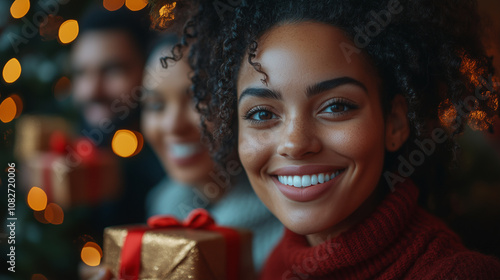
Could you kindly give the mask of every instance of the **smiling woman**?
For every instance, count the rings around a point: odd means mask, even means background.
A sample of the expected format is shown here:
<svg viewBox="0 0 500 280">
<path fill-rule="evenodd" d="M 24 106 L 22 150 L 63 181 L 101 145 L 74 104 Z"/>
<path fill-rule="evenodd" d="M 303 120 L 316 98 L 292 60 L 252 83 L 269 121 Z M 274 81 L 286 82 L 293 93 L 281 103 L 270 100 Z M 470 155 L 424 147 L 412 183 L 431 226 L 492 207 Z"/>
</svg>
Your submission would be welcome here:
<svg viewBox="0 0 500 280">
<path fill-rule="evenodd" d="M 386 124 L 380 100 L 380 80 L 368 60 L 362 56 L 353 57 L 352 63 L 348 63 L 338 45 L 347 39 L 340 30 L 327 24 L 306 22 L 279 26 L 269 31 L 259 42 L 259 49 L 254 60 L 267 75 L 267 83 L 263 85 L 261 81 L 262 76 L 249 64 L 243 64 L 239 73 L 238 84 L 239 101 L 238 112 L 240 116 L 238 144 L 241 161 L 248 174 L 255 191 L 268 207 L 292 231 L 309 236 L 310 241 L 317 234 L 334 236 L 364 216 L 360 215 L 347 219 L 360 206 L 368 214 L 377 204 L 373 193 L 378 183 L 383 165 L 386 142 L 395 143 L 394 135 L 386 138 L 386 130 L 392 129 L 393 124 Z M 404 125 L 400 128 L 409 131 L 404 110 L 400 110 Z M 311 52 L 308 56 L 297 56 L 297 53 Z M 386 122 L 393 122 L 395 118 L 388 118 Z M 312 186 L 311 179 L 318 182 Z M 305 74 L 301 69 L 309 69 Z"/>
<path fill-rule="evenodd" d="M 242 2 L 221 25 L 216 9 L 202 1 L 191 1 L 200 5 L 184 31 L 185 39 L 196 37 L 197 43 L 190 45 L 189 60 L 193 68 L 194 95 L 216 159 L 223 160 L 237 147 L 239 158 L 257 195 L 288 230 L 268 260 L 262 274 L 262 279 L 444 279 L 465 278 L 494 279 L 500 277 L 500 263 L 494 258 L 468 251 L 446 226 L 419 206 L 417 202 L 419 191 L 415 183 L 397 170 L 397 159 L 411 155 L 412 144 L 433 135 L 434 129 L 454 135 L 461 133 L 466 123 L 480 122 L 483 128 L 491 126 L 498 107 L 488 105 L 488 99 L 497 99 L 498 90 L 481 83 L 479 77 L 493 75 L 493 69 L 480 40 L 480 26 L 475 1 L 450 1 L 430 2 L 413 0 L 359 1 L 254 0 Z M 450 117 L 450 123 L 438 123 L 443 104 L 453 104 L 454 108 L 470 108 Z M 384 172 L 392 172 L 393 176 L 385 181 Z M 474 107 L 468 102 L 475 95 Z M 448 137 L 450 145 L 454 145 L 453 137 Z M 361 44 L 361 37 L 369 38 Z"/>
<path fill-rule="evenodd" d="M 201 135 L 199 128 L 199 115 L 196 111 L 190 95 L 190 88 L 191 82 L 189 78 L 190 69 L 186 61 L 180 61 L 172 65 L 166 70 L 161 68 L 160 57 L 172 47 L 175 43 L 164 43 L 151 55 L 148 65 L 150 70 L 145 75 L 143 84 L 145 89 L 142 105 L 143 113 L 142 127 L 148 140 L 152 145 L 171 177 L 180 182 L 190 185 L 200 186 L 202 192 L 204 184 L 210 181 L 209 173 L 213 170 L 214 165 L 208 152 L 208 148 L 200 143 Z"/>
</svg>

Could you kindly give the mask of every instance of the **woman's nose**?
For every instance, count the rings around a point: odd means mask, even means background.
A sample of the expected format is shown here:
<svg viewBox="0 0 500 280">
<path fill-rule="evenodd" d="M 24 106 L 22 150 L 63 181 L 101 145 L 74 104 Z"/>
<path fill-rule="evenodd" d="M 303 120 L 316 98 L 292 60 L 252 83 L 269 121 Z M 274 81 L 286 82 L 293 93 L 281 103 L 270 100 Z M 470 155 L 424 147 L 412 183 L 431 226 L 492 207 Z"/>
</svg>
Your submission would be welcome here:
<svg viewBox="0 0 500 280">
<path fill-rule="evenodd" d="M 193 129 L 196 129 L 196 126 L 193 125 L 188 112 L 189 108 L 184 108 L 180 106 L 172 106 L 169 108 L 167 108 L 167 113 L 163 117 L 162 127 L 165 132 L 174 135 L 180 136 L 185 135 L 191 133 Z"/>
<path fill-rule="evenodd" d="M 318 132 L 313 123 L 304 119 L 294 118 L 284 125 L 280 134 L 280 138 L 277 151 L 281 156 L 293 159 L 299 159 L 318 153 L 322 147 L 320 139 L 317 134 Z"/>
</svg>

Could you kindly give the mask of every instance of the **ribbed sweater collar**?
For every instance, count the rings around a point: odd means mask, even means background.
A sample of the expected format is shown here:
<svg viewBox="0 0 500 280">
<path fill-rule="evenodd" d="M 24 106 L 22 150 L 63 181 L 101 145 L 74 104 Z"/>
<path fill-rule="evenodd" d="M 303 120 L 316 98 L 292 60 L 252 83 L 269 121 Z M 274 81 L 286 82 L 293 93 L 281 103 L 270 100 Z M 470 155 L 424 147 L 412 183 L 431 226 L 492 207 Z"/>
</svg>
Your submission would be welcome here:
<svg viewBox="0 0 500 280">
<path fill-rule="evenodd" d="M 310 247 L 305 237 L 287 230 L 282 245 L 284 266 L 293 268 L 294 272 L 316 277 L 335 274 L 340 277 L 345 274 L 345 279 L 355 276 L 358 272 L 364 275 L 357 275 L 362 278 L 367 273 L 373 276 L 397 261 L 402 250 L 401 246 L 405 246 L 409 241 L 400 239 L 409 239 L 402 232 L 406 230 L 411 219 L 417 207 L 418 188 L 408 179 L 405 183 L 399 185 L 391 192 L 368 218 L 335 237 L 314 247 Z"/>
</svg>

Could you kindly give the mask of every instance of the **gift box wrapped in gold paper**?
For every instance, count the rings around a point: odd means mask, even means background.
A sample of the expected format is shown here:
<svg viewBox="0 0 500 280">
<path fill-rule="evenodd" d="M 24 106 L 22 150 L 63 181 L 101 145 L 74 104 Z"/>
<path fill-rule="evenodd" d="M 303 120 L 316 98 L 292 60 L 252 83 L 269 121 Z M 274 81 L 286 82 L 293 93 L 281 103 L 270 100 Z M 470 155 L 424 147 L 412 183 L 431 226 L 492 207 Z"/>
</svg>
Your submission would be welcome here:
<svg viewBox="0 0 500 280">
<path fill-rule="evenodd" d="M 148 219 L 148 225 L 136 226 L 118 226 L 105 229 L 104 238 L 104 263 L 111 268 L 114 275 L 119 279 L 138 279 L 147 280 L 172 279 L 179 280 L 188 279 L 211 280 L 233 280 L 240 279 L 245 280 L 255 279 L 252 260 L 251 247 L 252 235 L 250 231 L 220 227 L 215 225 L 213 220 L 204 209 L 195 209 L 184 222 L 179 222 L 170 216 L 156 216 Z"/>
<path fill-rule="evenodd" d="M 73 135 L 71 124 L 64 119 L 59 117 L 40 115 L 26 115 L 19 118 L 16 123 L 16 140 L 14 150 L 16 158 L 20 160 L 29 160 L 34 156 L 41 152 L 45 152 L 50 150 L 50 140 L 53 133 L 57 131 L 65 134 L 69 136 Z"/>
<path fill-rule="evenodd" d="M 97 149 L 88 139 L 81 139 L 71 144 L 59 143 L 59 148 L 57 145 L 49 152 L 38 153 L 32 156 L 31 160 L 27 161 L 22 165 L 24 169 L 23 173 L 27 175 L 25 179 L 25 185 L 29 190 L 32 186 L 36 186 L 46 191 L 48 202 L 54 202 L 64 208 L 80 205 L 93 205 L 116 198 L 120 194 L 121 188 L 121 173 L 118 158 L 112 153 L 108 151 Z"/>
</svg>

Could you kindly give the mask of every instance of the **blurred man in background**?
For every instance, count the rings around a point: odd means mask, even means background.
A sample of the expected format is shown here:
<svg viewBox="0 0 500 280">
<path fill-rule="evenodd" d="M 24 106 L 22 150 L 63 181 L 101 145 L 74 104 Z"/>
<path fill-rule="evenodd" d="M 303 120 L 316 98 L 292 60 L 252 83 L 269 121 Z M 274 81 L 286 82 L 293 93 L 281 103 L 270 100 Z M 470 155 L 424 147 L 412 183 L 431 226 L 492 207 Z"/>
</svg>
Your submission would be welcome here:
<svg viewBox="0 0 500 280">
<path fill-rule="evenodd" d="M 115 132 L 119 129 L 126 129 L 139 131 L 139 123 L 140 109 L 139 102 L 141 94 L 140 89 L 147 49 L 152 34 L 149 28 L 150 24 L 147 11 L 133 12 L 124 7 L 116 11 L 110 12 L 101 7 L 94 7 L 85 14 L 80 22 L 80 33 L 73 46 L 71 57 L 72 67 L 73 97 L 75 105 L 79 108 L 82 114 L 82 125 L 81 134 L 87 137 L 99 147 L 111 150 L 111 140 Z M 139 154 L 129 158 L 123 158 L 121 162 L 124 186 L 122 194 L 119 199 L 97 209 L 92 221 L 98 229 L 117 224 L 145 222 L 144 202 L 146 193 L 164 176 L 164 172 L 149 146 L 145 145 Z"/>
<path fill-rule="evenodd" d="M 149 23 L 147 19 L 147 14 L 140 12 L 132 12 L 124 8 L 110 12 L 98 6 L 86 13 L 81 21 L 79 36 L 74 44 L 72 52 L 73 96 L 75 103 L 81 110 L 83 114 L 84 128 L 81 132 L 99 145 L 106 145 L 109 140 L 109 135 L 119 127 L 138 128 L 138 103 L 140 96 L 139 87 L 141 83 L 147 45 L 150 38 Z"/>
</svg>

